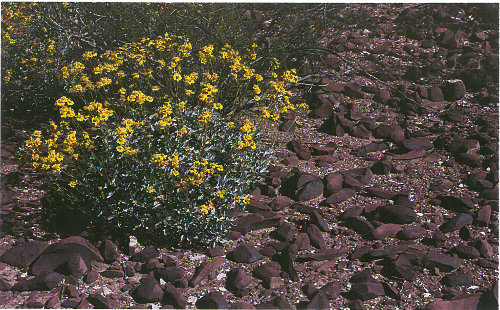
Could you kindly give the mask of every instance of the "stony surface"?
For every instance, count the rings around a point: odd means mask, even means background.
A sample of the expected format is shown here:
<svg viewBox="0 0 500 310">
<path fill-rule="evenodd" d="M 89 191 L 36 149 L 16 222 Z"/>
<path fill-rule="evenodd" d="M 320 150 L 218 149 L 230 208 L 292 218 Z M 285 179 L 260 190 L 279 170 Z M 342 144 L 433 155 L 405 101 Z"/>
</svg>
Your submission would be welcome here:
<svg viewBox="0 0 500 310">
<path fill-rule="evenodd" d="M 359 18 L 351 27 L 327 38 L 325 43 L 339 54 L 327 55 L 323 78 L 304 80 L 311 85 L 302 90 L 302 98 L 312 108 L 309 114 L 290 115 L 280 126 L 276 160 L 269 175 L 254 191 L 254 200 L 246 212 L 240 216 L 228 242 L 204 252 L 161 248 L 137 243 L 133 237 L 125 248 L 122 240 L 91 240 L 86 233 L 66 238 L 45 233 L 37 222 L 36 210 L 43 193 L 39 190 L 40 182 L 21 168 L 14 155 L 26 132 L 20 130 L 2 139 L 2 235 L 0 241 L 0 306 L 4 308 L 28 307 L 115 308 L 143 307 L 266 309 L 274 308 L 431 309 L 482 309 L 498 307 L 498 34 L 497 26 L 498 5 L 434 5 L 356 4 L 342 10 L 338 14 L 353 14 Z M 359 72 L 338 57 L 345 57 L 363 69 Z"/>
</svg>

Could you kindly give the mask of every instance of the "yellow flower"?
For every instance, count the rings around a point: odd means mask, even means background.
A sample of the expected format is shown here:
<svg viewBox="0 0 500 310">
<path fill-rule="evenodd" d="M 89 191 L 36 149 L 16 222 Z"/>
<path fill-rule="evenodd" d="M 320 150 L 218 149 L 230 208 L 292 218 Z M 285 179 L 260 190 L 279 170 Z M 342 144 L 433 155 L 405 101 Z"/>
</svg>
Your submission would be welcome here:
<svg viewBox="0 0 500 310">
<path fill-rule="evenodd" d="M 194 94 L 195 92 L 191 90 L 187 89 L 185 91 L 186 96 L 190 96 Z"/>
<path fill-rule="evenodd" d="M 74 181 L 72 181 L 68 184 L 73 188 L 76 186 L 76 182 Z"/>
<path fill-rule="evenodd" d="M 116 147 L 116 150 L 120 153 L 124 152 L 124 148 L 120 145 Z"/>
<path fill-rule="evenodd" d="M 146 192 L 150 194 L 155 192 L 155 189 L 152 187 L 150 186 L 146 188 Z"/>
<path fill-rule="evenodd" d="M 172 78 L 175 80 L 173 81 L 179 82 L 182 78 L 182 77 L 178 72 L 174 72 L 174 75 L 173 73 Z"/>
<path fill-rule="evenodd" d="M 228 124 L 227 122 L 227 127 L 230 128 L 235 128 L 235 126 L 234 122 L 229 122 Z"/>
<path fill-rule="evenodd" d="M 159 91 L 160 89 L 160 87 L 158 86 L 153 86 L 152 89 L 153 92 Z"/>
<path fill-rule="evenodd" d="M 221 110 L 223 107 L 221 103 L 214 103 L 213 108 L 216 110 Z"/>
<path fill-rule="evenodd" d="M 225 194 L 225 190 L 221 190 L 223 191 L 218 191 L 216 192 L 216 196 L 220 198 L 221 199 L 223 199 Z"/>
<path fill-rule="evenodd" d="M 172 170 L 170 174 L 170 175 L 177 176 L 179 175 L 179 172 L 176 170 Z"/>
<path fill-rule="evenodd" d="M 190 151 L 190 147 L 189 146 L 185 146 L 184 149 L 186 151 Z"/>
<path fill-rule="evenodd" d="M 253 86 L 253 90 L 256 95 L 260 94 L 261 92 L 261 91 L 258 85 L 257 84 Z"/>
<path fill-rule="evenodd" d="M 184 125 L 177 133 L 178 136 L 183 136 L 183 135 L 188 133 L 188 130 L 186 126 Z"/>
</svg>

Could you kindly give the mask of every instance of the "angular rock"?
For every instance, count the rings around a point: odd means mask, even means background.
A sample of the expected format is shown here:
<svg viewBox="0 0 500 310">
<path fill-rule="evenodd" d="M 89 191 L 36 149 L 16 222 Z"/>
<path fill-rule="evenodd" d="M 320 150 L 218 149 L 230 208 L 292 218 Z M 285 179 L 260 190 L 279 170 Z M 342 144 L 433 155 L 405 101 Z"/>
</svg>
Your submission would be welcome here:
<svg viewBox="0 0 500 310">
<path fill-rule="evenodd" d="M 114 307 L 112 303 L 108 298 L 97 293 L 94 293 L 89 295 L 89 297 L 87 297 L 87 301 L 94 306 L 95 309 L 110 309 Z"/>
<path fill-rule="evenodd" d="M 468 286 L 473 285 L 473 281 L 471 276 L 467 274 L 460 270 L 458 270 L 442 278 L 440 282 L 445 285 L 450 287 L 455 286 Z"/>
<path fill-rule="evenodd" d="M 368 236 L 371 238 L 375 240 L 383 240 L 387 238 L 395 238 L 398 232 L 402 230 L 401 226 L 396 224 L 382 224 L 373 230 L 369 232 Z"/>
<path fill-rule="evenodd" d="M 135 254 L 130 257 L 130 261 L 146 263 L 152 258 L 156 258 L 158 257 L 158 253 L 156 249 L 152 246 L 147 246 L 140 252 Z"/>
<path fill-rule="evenodd" d="M 343 175 L 339 173 L 332 173 L 324 177 L 325 188 L 324 186 L 324 196 L 327 197 L 332 195 L 342 190 L 343 179 Z"/>
<path fill-rule="evenodd" d="M 477 307 L 480 298 L 480 294 L 475 294 L 471 295 L 467 294 L 467 295 L 456 298 L 452 300 L 439 300 L 433 301 L 427 304 L 423 309 L 426 310 L 439 310 L 468 309 L 478 309 Z"/>
<path fill-rule="evenodd" d="M 311 158 L 311 152 L 308 148 L 298 141 L 296 140 L 291 140 L 287 145 L 288 149 L 292 151 L 297 154 L 298 158 L 302 159 L 303 160 L 310 160 Z"/>
<path fill-rule="evenodd" d="M 416 221 L 417 217 L 416 212 L 412 209 L 407 207 L 395 205 L 387 205 L 377 208 L 376 212 L 380 219 L 381 220 L 386 223 L 406 224 L 410 224 Z"/>
<path fill-rule="evenodd" d="M 216 291 L 208 293 L 201 298 L 197 300 L 196 305 L 197 308 L 202 309 L 228 309 L 229 307 L 228 303 L 225 297 L 219 292 L 217 291 Z"/>
<path fill-rule="evenodd" d="M 454 101 L 459 100 L 465 95 L 466 91 L 465 84 L 460 80 L 447 80 L 441 87 L 442 93 L 443 91 L 444 99 L 447 101 Z"/>
<path fill-rule="evenodd" d="M 459 258 L 472 259 L 479 258 L 480 254 L 478 250 L 473 247 L 466 244 L 461 244 L 454 247 L 451 251 L 451 252 L 457 254 Z"/>
<path fill-rule="evenodd" d="M 306 201 L 319 197 L 322 193 L 323 195 L 323 182 L 319 179 L 318 179 L 304 185 L 304 186 L 297 191 L 296 195 L 297 201 Z"/>
<path fill-rule="evenodd" d="M 283 216 L 277 213 L 267 211 L 269 212 L 262 212 L 246 215 L 239 218 L 234 221 L 234 225 L 233 230 L 241 233 L 242 234 L 246 234 L 247 232 L 267 228 L 274 227 L 280 224 L 283 220 Z"/>
<path fill-rule="evenodd" d="M 253 213 L 257 212 L 266 211 L 270 211 L 272 210 L 270 206 L 265 202 L 253 199 L 252 199 L 246 207 L 246 210 L 249 212 L 253 212 Z"/>
<path fill-rule="evenodd" d="M 397 124 L 393 125 L 387 125 L 381 124 L 383 125 L 378 126 L 374 133 L 375 137 L 379 138 L 386 139 L 394 143 L 400 143 L 405 137 L 405 135 L 403 129 L 398 125 Z"/>
<path fill-rule="evenodd" d="M 473 220 L 473 217 L 469 214 L 465 213 L 461 213 L 450 219 L 442 225 L 441 225 L 440 229 L 445 233 L 453 232 L 454 231 L 458 230 L 464 226 L 471 224 L 472 224 Z"/>
<path fill-rule="evenodd" d="M 270 204 L 272 210 L 277 211 L 283 210 L 285 208 L 291 206 L 293 202 L 289 197 L 283 196 L 277 196 Z"/>
<path fill-rule="evenodd" d="M 426 261 L 427 261 L 428 267 L 432 268 L 436 267 L 443 272 L 450 272 L 456 269 L 460 266 L 461 262 L 459 258 L 446 255 L 438 252 L 434 250 L 429 250 L 425 257 Z"/>
<path fill-rule="evenodd" d="M 369 168 L 355 168 L 345 171 L 342 172 L 342 173 L 344 177 L 344 183 L 350 186 L 355 188 L 358 187 L 363 187 L 369 185 L 373 177 L 373 174 Z M 348 184 L 346 181 L 350 179 L 356 180 L 359 184 L 360 185 Z"/>
<path fill-rule="evenodd" d="M 345 220 L 347 228 L 348 227 L 360 234 L 363 235 L 374 229 L 374 226 L 369 221 L 364 218 L 359 216 L 354 216 L 356 217 L 347 217 Z"/>
<path fill-rule="evenodd" d="M 281 271 L 281 267 L 280 264 L 272 261 L 268 262 L 267 262 L 262 265 L 257 267 L 253 270 L 252 274 L 254 277 L 262 280 L 267 279 L 274 277 L 279 277 Z"/>
<path fill-rule="evenodd" d="M 394 155 L 392 158 L 395 160 L 410 160 L 423 157 L 427 154 L 426 150 L 422 149 L 415 149 L 417 150 L 408 151 L 410 152 L 404 154 Z"/>
<path fill-rule="evenodd" d="M 229 271 L 226 278 L 226 288 L 232 292 L 236 296 L 240 297 L 245 296 L 249 294 L 249 290 L 247 288 L 251 283 L 252 280 L 250 275 L 240 269 L 234 269 Z"/>
<path fill-rule="evenodd" d="M 391 161 L 387 160 L 380 160 L 382 161 L 378 161 L 372 165 L 371 169 L 372 173 L 379 175 L 385 175 L 390 173 L 392 166 L 392 165 Z"/>
<path fill-rule="evenodd" d="M 124 276 L 124 272 L 121 270 L 111 269 L 109 269 L 107 270 L 103 271 L 99 274 L 103 277 L 108 278 L 123 278 Z"/>
<path fill-rule="evenodd" d="M 294 241 L 293 245 L 294 244 L 297 246 L 298 250 L 305 250 L 309 248 L 310 244 L 310 240 L 307 234 L 308 233 L 300 233 L 296 235 L 295 234 Z"/>
<path fill-rule="evenodd" d="M 114 262 L 119 258 L 120 254 L 120 253 L 117 246 L 111 240 L 107 239 L 103 242 L 102 251 L 103 257 L 105 262 L 109 264 Z"/>
<path fill-rule="evenodd" d="M 469 213 L 467 212 L 474 208 L 474 205 L 471 199 L 466 197 L 445 196 L 441 196 L 440 198 L 441 204 L 442 207 L 448 210 L 461 213 Z"/>
<path fill-rule="evenodd" d="M 292 225 L 286 222 L 282 224 L 274 231 L 274 233 L 278 239 L 278 240 L 283 241 L 289 241 L 293 239 L 294 237 L 298 232 L 298 231 L 295 226 Z"/>
<path fill-rule="evenodd" d="M 191 287 L 195 287 L 213 271 L 220 267 L 224 261 L 224 257 L 216 257 L 213 259 L 204 261 L 196 270 L 193 276 L 189 282 L 189 286 Z"/>
<path fill-rule="evenodd" d="M 490 224 L 491 216 L 491 207 L 490 205 L 486 205 L 479 209 L 478 211 L 475 220 L 475 224 L 478 226 L 485 227 L 489 225 Z"/>
<path fill-rule="evenodd" d="M 492 259 L 494 255 L 494 252 L 492 247 L 486 240 L 481 238 L 477 238 L 474 243 L 474 247 L 478 250 L 481 256 L 482 257 L 488 259 Z"/>
<path fill-rule="evenodd" d="M 155 270 L 155 276 L 162 279 L 166 282 L 174 282 L 182 279 L 185 275 L 185 273 L 183 269 L 179 267 L 175 266 L 170 266 L 172 267 L 167 267 Z"/>
<path fill-rule="evenodd" d="M 430 96 L 430 100 L 434 102 L 440 102 L 444 101 L 444 95 L 440 87 L 436 86 L 432 87 L 431 87 L 429 91 Z"/>
<path fill-rule="evenodd" d="M 164 292 L 157 280 L 152 277 L 142 278 L 140 285 L 134 290 L 132 295 L 135 301 L 139 303 L 153 303 L 161 301 L 163 297 Z"/>
<path fill-rule="evenodd" d="M 0 277 L 0 291 L 8 291 L 12 289 L 12 285 L 8 282 L 2 277 Z"/>
<path fill-rule="evenodd" d="M 401 146 L 402 146 L 404 150 L 408 151 L 421 150 L 419 149 L 428 150 L 433 149 L 434 147 L 433 143 L 432 143 L 428 140 L 424 138 L 413 138 L 409 139 L 405 139 L 401 141 Z"/>
<path fill-rule="evenodd" d="M 1 258 L 1 261 L 7 264 L 23 269 L 27 269 L 31 264 L 49 245 L 47 242 L 35 241 L 31 241 L 13 247 L 4 252 Z"/>
<path fill-rule="evenodd" d="M 46 290 L 50 290 L 56 287 L 61 283 L 64 278 L 64 276 L 56 272 L 44 271 L 32 279 L 26 280 L 22 280 L 16 283 L 15 284 L 12 289 L 15 291 L 28 291 L 39 290 L 41 291 Z"/>
<path fill-rule="evenodd" d="M 241 263 L 252 263 L 261 259 L 261 256 L 258 250 L 252 245 L 248 243 L 243 243 L 239 245 L 230 253 L 230 255 L 231 259 L 236 262 Z"/>
<path fill-rule="evenodd" d="M 314 210 L 310 216 L 311 216 L 311 222 L 319 227 L 321 231 L 325 232 L 329 231 L 329 227 L 327 222 L 326 221 L 320 214 L 317 210 Z"/>
<path fill-rule="evenodd" d="M 349 188 L 342 188 L 341 190 L 336 193 L 329 196 L 321 203 L 326 204 L 337 204 L 347 200 L 352 197 L 355 196 L 356 192 L 355 189 Z"/>
<path fill-rule="evenodd" d="M 315 247 L 319 249 L 323 249 L 326 247 L 326 243 L 322 234 L 320 230 L 316 225 L 312 224 L 310 225 L 309 225 L 306 231 L 306 232 L 309 237 L 311 244 Z"/>
<path fill-rule="evenodd" d="M 374 282 L 359 282 L 361 283 L 356 283 L 351 286 L 350 294 L 354 297 L 349 299 L 359 299 L 363 301 L 369 300 L 381 296 L 385 296 L 385 292 L 382 284 Z"/>
<path fill-rule="evenodd" d="M 401 193 L 398 192 L 389 190 L 387 190 L 373 187 L 372 187 L 365 188 L 365 189 L 368 195 L 374 196 L 379 198 L 388 199 L 392 199 Z"/>
<path fill-rule="evenodd" d="M 323 249 L 315 253 L 309 254 L 304 254 L 300 256 L 300 259 L 306 261 L 312 260 L 319 261 L 331 260 L 340 256 L 345 253 L 344 252 L 344 251 L 340 249 L 334 248 L 331 248 L 327 249 Z"/>
<path fill-rule="evenodd" d="M 326 295 L 323 290 L 318 290 L 311 298 L 309 302 L 305 305 L 304 309 L 330 309 L 329 299 Z"/>
<path fill-rule="evenodd" d="M 419 226 L 407 226 L 397 234 L 397 238 L 401 239 L 402 240 L 414 240 L 422 238 L 426 234 L 426 230 L 423 227 Z"/>
</svg>

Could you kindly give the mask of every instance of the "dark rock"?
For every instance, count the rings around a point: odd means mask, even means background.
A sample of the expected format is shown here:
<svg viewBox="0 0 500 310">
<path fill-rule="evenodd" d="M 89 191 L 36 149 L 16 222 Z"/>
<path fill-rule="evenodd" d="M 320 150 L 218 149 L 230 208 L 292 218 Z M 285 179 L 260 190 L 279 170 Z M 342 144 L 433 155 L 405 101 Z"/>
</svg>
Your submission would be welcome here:
<svg viewBox="0 0 500 310">
<path fill-rule="evenodd" d="M 156 249 L 152 246 L 147 246 L 140 252 L 135 254 L 130 257 L 130 261 L 146 263 L 152 258 L 156 258 L 158 257 L 158 253 Z"/>
<path fill-rule="evenodd" d="M 94 306 L 95 309 L 109 309 L 113 308 L 112 302 L 106 297 L 105 297 L 100 294 L 96 293 L 92 293 L 87 297 L 87 301 Z"/>
<path fill-rule="evenodd" d="M 342 173 L 344 177 L 344 184 L 345 184 L 356 189 L 357 188 L 363 187 L 369 185 L 373 177 L 373 174 L 369 168 L 355 168 L 345 171 L 342 172 Z"/>
<path fill-rule="evenodd" d="M 163 279 L 166 282 L 174 282 L 184 278 L 185 274 L 183 269 L 179 267 L 175 266 L 170 266 L 172 267 L 167 267 L 159 269 L 155 271 L 155 275 L 159 278 Z"/>
<path fill-rule="evenodd" d="M 436 267 L 443 272 L 448 272 L 452 271 L 456 269 L 460 266 L 461 262 L 459 258 L 446 255 L 430 249 L 425 257 L 428 267 L 432 268 Z"/>
<path fill-rule="evenodd" d="M 356 194 L 355 190 L 351 188 L 342 188 L 341 190 L 336 193 L 329 196 L 323 201 L 323 204 L 337 204 L 347 200 L 352 197 Z"/>
<path fill-rule="evenodd" d="M 66 308 L 71 308 L 75 309 L 81 303 L 81 299 L 79 298 L 68 298 L 70 299 L 66 299 L 61 303 L 61 307 Z"/>
<path fill-rule="evenodd" d="M 405 224 L 409 224 L 415 222 L 417 218 L 416 212 L 412 209 L 407 207 L 395 205 L 387 205 L 377 208 L 376 212 L 380 219 L 384 222 L 388 223 Z"/>
<path fill-rule="evenodd" d="M 339 215 L 339 219 L 344 221 L 348 218 L 350 217 L 354 217 L 361 216 L 362 212 L 363 214 L 364 208 L 362 207 L 355 206 L 347 209 Z"/>
<path fill-rule="evenodd" d="M 373 274 L 371 270 L 369 269 L 364 269 L 364 270 L 357 272 L 349 279 L 349 282 L 353 283 L 368 282 L 377 282 L 377 280 L 373 278 Z"/>
<path fill-rule="evenodd" d="M 481 163 L 482 161 L 481 157 L 477 154 L 473 153 L 460 153 L 459 155 L 458 153 L 457 160 L 458 162 L 467 165 L 472 168 L 481 167 Z"/>
<path fill-rule="evenodd" d="M 240 301 L 238 301 L 232 304 L 230 309 L 239 309 L 243 310 L 250 309 L 256 309 L 251 303 Z"/>
<path fill-rule="evenodd" d="M 324 104 L 317 108 L 312 110 L 309 114 L 309 117 L 314 118 L 319 118 L 325 120 L 333 116 L 334 114 L 334 108 L 332 104 L 328 103 L 324 103 Z"/>
<path fill-rule="evenodd" d="M 434 183 L 431 184 L 430 189 L 432 191 L 445 192 L 452 188 L 453 187 L 453 183 L 451 181 L 444 179 L 446 180 L 439 180 Z"/>
<path fill-rule="evenodd" d="M 427 304 L 423 309 L 426 310 L 440 310 L 467 309 L 478 309 L 477 307 L 480 298 L 480 294 L 476 294 L 472 295 L 467 294 L 452 300 L 439 300 L 433 301 Z"/>
<path fill-rule="evenodd" d="M 98 279 L 99 275 L 96 271 L 91 271 L 85 276 L 85 280 L 84 278 L 86 284 L 90 284 L 94 282 Z"/>
<path fill-rule="evenodd" d="M 318 145 L 314 145 L 310 147 L 313 156 L 317 156 L 332 155 L 335 153 L 335 148 L 332 146 L 327 146 L 329 145 L 324 146 Z"/>
<path fill-rule="evenodd" d="M 314 210 L 310 216 L 311 216 L 311 220 L 313 224 L 317 225 L 320 230 L 324 232 L 325 232 L 329 231 L 329 227 L 328 224 L 324 218 L 320 215 L 318 211 Z"/>
<path fill-rule="evenodd" d="M 487 268 L 497 270 L 498 268 L 498 262 L 491 261 L 483 258 L 479 258 L 476 262 L 477 265 L 483 267 L 483 268 Z"/>
<path fill-rule="evenodd" d="M 279 211 L 282 210 L 287 207 L 291 206 L 293 202 L 289 197 L 283 196 L 277 196 L 270 204 L 271 208 L 275 211 Z"/>
<path fill-rule="evenodd" d="M 472 216 L 469 214 L 465 213 L 461 213 L 450 219 L 442 225 L 441 225 L 440 229 L 445 233 L 447 233 L 455 231 L 466 225 L 472 224 L 473 220 Z"/>
<path fill-rule="evenodd" d="M 237 219 L 233 222 L 234 224 L 233 230 L 242 233 L 240 234 L 245 234 L 250 231 L 262 229 L 266 228 L 275 227 L 284 220 L 281 215 L 277 213 L 273 212 L 258 212 L 260 213 L 251 214 L 241 217 Z"/>
<path fill-rule="evenodd" d="M 135 301 L 139 303 L 152 303 L 161 301 L 163 297 L 164 292 L 157 280 L 152 277 L 142 278 L 140 285 L 133 291 L 132 295 Z"/>
<path fill-rule="evenodd" d="M 398 232 L 402 230 L 401 226 L 396 224 L 382 224 L 373 230 L 369 232 L 368 236 L 373 239 L 378 240 L 383 240 L 387 238 L 395 238 Z"/>
<path fill-rule="evenodd" d="M 356 217 L 349 217 L 345 218 L 346 226 L 352 229 L 358 233 L 363 235 L 374 229 L 374 226 L 369 221 L 364 218 L 359 216 L 354 216 Z"/>
<path fill-rule="evenodd" d="M 344 254 L 344 251 L 336 248 L 330 248 L 328 249 L 323 249 L 315 253 L 309 254 L 304 254 L 300 256 L 300 260 L 307 261 L 311 260 L 320 261 L 331 260 L 336 258 Z"/>
<path fill-rule="evenodd" d="M 208 293 L 201 298 L 197 300 L 196 305 L 197 308 L 202 309 L 228 309 L 229 307 L 227 301 L 223 295 L 219 292 L 217 291 L 216 291 Z"/>
<path fill-rule="evenodd" d="M 366 127 L 362 125 L 357 125 L 359 126 L 355 126 L 352 130 L 352 135 L 355 137 L 362 139 L 370 140 L 373 139 L 372 133 Z"/>
<path fill-rule="evenodd" d="M 319 249 L 323 249 L 326 247 L 326 243 L 320 230 L 316 225 L 312 224 L 310 225 L 309 225 L 306 231 L 306 232 L 309 237 L 311 244 L 315 247 Z"/>
<path fill-rule="evenodd" d="M 433 86 L 435 87 L 431 87 L 429 91 L 430 95 L 430 100 L 434 102 L 440 102 L 444 101 L 444 95 L 442 91 L 438 86 Z"/>
<path fill-rule="evenodd" d="M 12 289 L 12 285 L 8 282 L 2 277 L 0 277 L 0 291 L 8 291 Z"/>
<path fill-rule="evenodd" d="M 105 240 L 102 247 L 102 251 L 103 257 L 105 262 L 109 264 L 114 262 L 119 258 L 120 254 L 118 248 L 111 240 L 107 239 L 108 240 Z"/>
<path fill-rule="evenodd" d="M 384 104 L 386 104 L 391 98 L 391 94 L 388 90 L 382 89 L 377 92 L 376 93 L 373 99 L 374 100 L 377 102 Z"/>
<path fill-rule="evenodd" d="M 294 226 L 286 222 L 282 224 L 274 231 L 275 236 L 279 239 L 278 240 L 284 241 L 288 241 L 292 240 L 297 233 L 298 231 Z"/>
<path fill-rule="evenodd" d="M 279 277 L 281 271 L 281 267 L 280 264 L 272 261 L 268 262 L 267 262 L 262 265 L 257 267 L 253 270 L 252 274 L 254 277 L 262 280 L 267 279 L 274 277 Z"/>
<path fill-rule="evenodd" d="M 241 263 L 252 263 L 262 258 L 261 257 L 261 256 L 257 249 L 250 244 L 248 243 L 243 243 L 239 245 L 230 253 L 230 255 L 231 259 L 236 262 Z"/>
<path fill-rule="evenodd" d="M 466 91 L 465 84 L 460 80 L 449 80 L 444 83 L 441 87 L 442 91 L 444 95 L 444 99 L 447 101 L 454 101 L 459 100 L 465 95 Z"/>
<path fill-rule="evenodd" d="M 381 188 L 367 187 L 369 188 L 365 188 L 367 194 L 376 197 L 386 199 L 392 199 L 401 193 L 389 190 L 379 189 Z"/>
<path fill-rule="evenodd" d="M 413 138 L 409 139 L 405 139 L 401 141 L 401 145 L 404 149 L 408 151 L 412 151 L 421 149 L 425 150 L 429 150 L 434 148 L 434 145 L 428 140 L 424 138 Z"/>
<path fill-rule="evenodd" d="M 124 276 L 124 272 L 121 270 L 108 269 L 108 270 L 103 271 L 100 273 L 102 277 L 109 278 L 123 278 Z"/>
<path fill-rule="evenodd" d="M 216 247 L 211 247 L 207 248 L 206 253 L 208 257 L 212 258 L 218 256 L 223 256 L 225 251 L 223 247 L 221 246 L 214 246 Z"/>
<path fill-rule="evenodd" d="M 477 239 L 476 239 L 474 243 L 474 247 L 478 250 L 481 256 L 482 257 L 488 259 L 492 259 L 494 255 L 494 252 L 492 247 L 485 239 L 479 238 Z"/>
<path fill-rule="evenodd" d="M 323 185 L 322 180 L 318 178 L 318 179 L 313 181 L 306 184 L 301 188 L 300 188 L 296 194 L 297 201 L 306 201 L 319 197 L 323 192 Z"/>
<path fill-rule="evenodd" d="M 26 280 L 21 280 L 14 285 L 13 288 L 14 291 L 17 291 L 50 290 L 58 286 L 64 278 L 64 276 L 58 273 L 54 272 L 44 271 L 32 279 Z"/>
<path fill-rule="evenodd" d="M 397 238 L 398 238 L 402 240 L 415 240 L 421 238 L 426 234 L 426 230 L 423 227 L 419 226 L 407 226 L 397 234 Z"/>
<path fill-rule="evenodd" d="M 473 281 L 471 276 L 467 274 L 460 270 L 458 270 L 454 272 L 450 274 L 449 274 L 441 279 L 441 283 L 447 286 L 469 286 L 473 284 Z"/>
<path fill-rule="evenodd" d="M 253 199 L 252 199 L 246 207 L 246 210 L 249 212 L 253 212 L 253 213 L 257 212 L 266 211 L 271 211 L 271 208 L 266 202 Z"/>
<path fill-rule="evenodd" d="M 49 245 L 47 242 L 35 241 L 31 241 L 13 247 L 4 252 L 1 258 L 1 261 L 10 265 L 23 269 L 27 269 L 31 264 Z"/>
<path fill-rule="evenodd" d="M 369 300 L 381 296 L 385 296 L 385 292 L 382 284 L 374 282 L 363 282 L 359 283 L 352 284 L 350 294 L 354 297 L 349 299 L 359 299 L 363 301 Z"/>
<path fill-rule="evenodd" d="M 73 236 L 60 241 L 47 247 L 38 258 L 34 262 L 30 269 L 30 272 L 35 275 L 40 274 L 45 271 L 53 271 L 59 268 L 65 269 L 70 272 L 73 271 L 71 266 L 73 262 L 77 262 L 78 260 L 77 253 L 83 260 L 89 270 L 91 261 L 103 262 L 103 259 L 98 251 L 91 243 L 79 236 Z"/>
<path fill-rule="evenodd" d="M 455 212 L 466 213 L 472 209 L 473 209 L 474 205 L 471 199 L 466 197 L 445 196 L 441 196 L 443 197 L 440 197 L 441 205 L 444 208 Z"/>
<path fill-rule="evenodd" d="M 297 154 L 298 158 L 304 160 L 310 160 L 311 158 L 311 152 L 308 148 L 298 141 L 296 140 L 291 140 L 287 145 L 288 149 L 292 151 Z"/>
<path fill-rule="evenodd" d="M 307 234 L 308 233 L 300 233 L 296 235 L 295 234 L 294 241 L 293 245 L 294 244 L 297 246 L 298 250 L 305 250 L 309 248 L 310 244 L 310 240 Z"/>
<path fill-rule="evenodd" d="M 298 275 L 296 270 L 293 264 L 296 259 L 298 249 L 294 244 L 287 246 L 282 252 L 279 258 L 281 266 L 283 271 L 287 273 L 291 281 L 295 282 L 299 281 Z"/>
<path fill-rule="evenodd" d="M 322 291 L 323 291 L 328 299 L 333 300 L 339 297 L 342 288 L 342 284 L 340 282 L 336 281 L 334 282 L 329 282 L 319 289 Z"/>
<path fill-rule="evenodd" d="M 381 160 L 383 161 L 378 161 L 375 163 L 373 165 L 370 169 L 371 169 L 372 173 L 379 175 L 385 175 L 389 173 L 390 173 L 392 165 L 391 161 L 385 160 Z"/>
<path fill-rule="evenodd" d="M 322 290 L 318 290 L 310 299 L 310 300 L 303 309 L 330 309 L 329 299 L 326 295 Z"/>
<path fill-rule="evenodd" d="M 487 226 L 490 224 L 491 216 L 491 207 L 490 205 L 486 205 L 479 209 L 478 211 L 475 220 L 475 224 L 478 226 L 486 227 Z"/>
<path fill-rule="evenodd" d="M 324 186 L 324 196 L 327 197 L 334 194 L 338 192 L 342 189 L 343 179 L 343 175 L 339 173 L 332 173 L 324 177 L 325 188 Z"/>
<path fill-rule="evenodd" d="M 349 309 L 354 310 L 365 310 L 366 308 L 361 300 L 357 299 L 355 299 L 349 303 Z"/>
<path fill-rule="evenodd" d="M 193 276 L 189 282 L 189 286 L 191 287 L 195 287 L 213 271 L 220 267 L 224 261 L 224 257 L 216 257 L 213 259 L 204 261 L 195 271 Z"/>
<path fill-rule="evenodd" d="M 48 299 L 45 304 L 44 308 L 48 309 L 52 309 L 61 308 L 57 305 L 59 304 L 59 300 L 58 296 L 54 295 Z"/>
<path fill-rule="evenodd" d="M 427 154 L 426 150 L 422 149 L 418 149 L 410 151 L 408 153 L 395 155 L 391 157 L 395 160 L 410 160 L 423 157 Z"/>
<path fill-rule="evenodd" d="M 405 137 L 405 135 L 403 129 L 398 125 L 397 124 L 393 125 L 383 125 L 385 124 L 378 126 L 373 135 L 377 138 L 386 139 L 394 143 L 400 143 Z"/>
<path fill-rule="evenodd" d="M 470 259 L 474 259 L 480 257 L 480 252 L 473 247 L 465 244 L 461 244 L 454 247 L 451 251 L 451 252 L 456 254 L 461 258 Z"/>
<path fill-rule="evenodd" d="M 249 294 L 249 290 L 247 288 L 251 283 L 252 280 L 250 275 L 249 275 L 240 269 L 234 269 L 229 271 L 226 278 L 226 288 L 232 292 L 236 296 L 240 297 L 245 296 Z"/>
<path fill-rule="evenodd" d="M 382 274 L 388 277 L 395 278 L 401 278 L 411 282 L 415 280 L 418 275 L 418 271 L 411 263 L 407 255 L 402 254 L 394 261 L 389 261 L 382 269 Z"/>
</svg>

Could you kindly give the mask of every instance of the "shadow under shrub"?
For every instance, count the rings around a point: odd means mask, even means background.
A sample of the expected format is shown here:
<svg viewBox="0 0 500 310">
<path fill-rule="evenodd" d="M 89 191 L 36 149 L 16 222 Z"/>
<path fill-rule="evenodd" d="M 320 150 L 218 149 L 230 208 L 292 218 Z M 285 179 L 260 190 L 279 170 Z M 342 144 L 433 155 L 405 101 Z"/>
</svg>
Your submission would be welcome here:
<svg viewBox="0 0 500 310">
<path fill-rule="evenodd" d="M 48 177 L 47 213 L 56 214 L 56 219 L 72 226 L 74 222 L 80 222 L 80 226 L 98 234 L 132 234 L 152 242 L 184 247 L 210 245 L 223 241 L 226 233 L 231 227 L 230 211 L 249 202 L 248 189 L 264 172 L 270 160 L 270 153 L 258 145 L 263 123 L 279 119 L 280 114 L 306 106 L 291 102 L 292 93 L 286 89 L 299 80 L 292 70 L 281 70 L 278 60 L 272 60 L 266 72 L 260 72 L 252 67 L 257 47 L 253 46 L 240 53 L 228 44 L 219 49 L 209 45 L 194 49 L 189 40 L 184 37 L 167 34 L 153 39 L 146 38 L 100 54 L 92 50 L 84 53 L 80 59 L 62 68 L 59 74 L 69 92 L 55 101 L 54 107 L 59 115 L 59 121 L 50 123 L 46 131 L 36 130 L 25 143 L 24 156 L 38 172 Z M 253 121 L 225 113 L 250 104 L 260 107 L 260 117 Z"/>
</svg>

